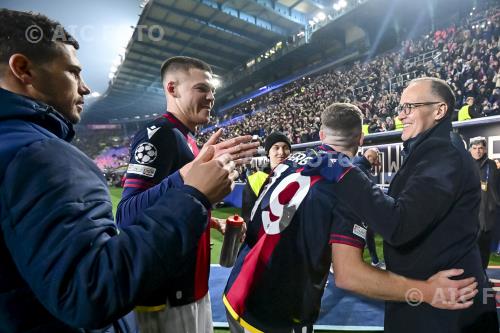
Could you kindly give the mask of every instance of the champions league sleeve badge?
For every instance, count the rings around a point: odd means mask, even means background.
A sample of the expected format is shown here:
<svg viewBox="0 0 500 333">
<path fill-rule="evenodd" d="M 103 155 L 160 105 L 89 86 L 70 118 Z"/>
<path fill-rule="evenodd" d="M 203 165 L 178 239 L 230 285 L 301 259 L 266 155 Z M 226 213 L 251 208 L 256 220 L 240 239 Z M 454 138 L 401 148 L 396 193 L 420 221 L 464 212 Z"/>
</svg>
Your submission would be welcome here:
<svg viewBox="0 0 500 333">
<path fill-rule="evenodd" d="M 156 148 L 153 144 L 146 142 L 139 144 L 134 153 L 134 157 L 137 162 L 141 164 L 149 164 L 153 162 L 156 158 L 158 154 L 158 152 Z"/>
</svg>

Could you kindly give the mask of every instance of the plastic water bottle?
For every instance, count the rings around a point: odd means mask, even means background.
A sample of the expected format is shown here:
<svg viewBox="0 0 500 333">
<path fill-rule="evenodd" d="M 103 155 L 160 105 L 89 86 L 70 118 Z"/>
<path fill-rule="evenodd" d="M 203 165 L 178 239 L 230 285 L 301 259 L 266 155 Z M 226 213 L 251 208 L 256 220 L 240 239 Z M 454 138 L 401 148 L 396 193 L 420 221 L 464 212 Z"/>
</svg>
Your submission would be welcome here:
<svg viewBox="0 0 500 333">
<path fill-rule="evenodd" d="M 226 226 L 223 243 L 220 256 L 220 265 L 226 267 L 232 267 L 234 264 L 236 258 L 240 243 L 240 237 L 241 231 L 244 221 L 239 215 L 235 215 L 227 218 L 226 222 Z"/>
</svg>

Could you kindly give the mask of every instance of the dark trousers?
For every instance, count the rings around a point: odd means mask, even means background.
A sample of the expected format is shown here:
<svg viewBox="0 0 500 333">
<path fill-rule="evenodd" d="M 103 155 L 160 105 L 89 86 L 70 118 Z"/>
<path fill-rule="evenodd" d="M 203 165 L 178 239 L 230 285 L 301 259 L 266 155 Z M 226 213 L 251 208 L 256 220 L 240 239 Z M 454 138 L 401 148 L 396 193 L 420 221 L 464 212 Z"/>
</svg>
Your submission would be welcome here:
<svg viewBox="0 0 500 333">
<path fill-rule="evenodd" d="M 478 236 L 477 242 L 479 247 L 482 265 L 483 269 L 486 269 L 488 265 L 491 250 L 492 232 L 490 231 L 486 231 L 480 230 Z"/>
</svg>

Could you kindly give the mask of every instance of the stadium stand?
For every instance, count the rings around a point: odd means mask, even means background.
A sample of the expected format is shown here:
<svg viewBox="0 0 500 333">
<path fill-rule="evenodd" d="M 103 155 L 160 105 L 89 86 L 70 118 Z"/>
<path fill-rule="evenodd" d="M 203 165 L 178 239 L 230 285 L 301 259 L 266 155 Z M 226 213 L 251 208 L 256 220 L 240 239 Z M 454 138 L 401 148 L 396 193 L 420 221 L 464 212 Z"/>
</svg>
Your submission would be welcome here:
<svg viewBox="0 0 500 333">
<path fill-rule="evenodd" d="M 233 108 L 215 120 L 216 125 L 199 136 L 199 143 L 203 143 L 216 128 L 225 127 L 231 135 L 250 133 L 264 137 L 269 133 L 276 130 L 286 133 L 294 144 L 318 140 L 317 133 L 319 129 L 319 110 L 335 101 L 351 102 L 359 106 L 365 115 L 369 133 L 383 132 L 396 129 L 395 111 L 402 89 L 407 82 L 417 77 L 428 76 L 443 78 L 453 86 L 457 97 L 457 110 L 465 103 L 465 97 L 471 96 L 475 97 L 480 116 L 500 115 L 499 104 L 500 91 L 499 56 L 500 12 L 498 4 L 484 10 L 478 11 L 458 24 L 436 30 L 418 39 L 403 41 L 399 50 L 386 53 L 364 63 L 358 62 L 342 68 L 334 68 L 312 77 L 304 77 L 287 85 L 281 89 L 248 101 Z M 234 117 L 240 117 L 239 122 L 228 126 L 222 125 Z"/>
<path fill-rule="evenodd" d="M 77 130 L 77 135 L 73 143 L 77 147 L 84 152 L 91 158 L 92 158 L 107 180 L 109 185 L 117 186 L 121 186 L 121 179 L 126 170 L 129 159 L 129 146 L 131 138 L 124 134 L 121 125 L 108 125 L 103 128 L 97 128 L 90 126 L 90 128 L 80 126 Z"/>
<path fill-rule="evenodd" d="M 477 116 L 483 117 L 500 115 L 500 74 L 499 69 L 500 47 L 500 6 L 494 1 L 486 1 L 481 8 L 477 8 L 465 19 L 434 31 L 415 39 L 402 41 L 398 48 L 374 57 L 363 62 L 358 61 L 327 69 L 312 75 L 304 76 L 280 88 L 237 105 L 216 116 L 211 123 L 201 130 L 197 142 L 202 145 L 217 128 L 225 128 L 226 137 L 247 134 L 258 135 L 262 140 L 272 131 L 283 131 L 294 144 L 318 140 L 319 112 L 334 101 L 345 101 L 358 105 L 365 115 L 365 134 L 383 132 L 398 129 L 398 121 L 395 111 L 402 89 L 408 81 L 420 76 L 434 76 L 447 80 L 454 89 L 457 96 L 456 115 L 468 96 L 474 97 Z M 75 144 L 90 156 L 103 171 L 114 184 L 122 171 L 123 164 L 128 158 L 126 151 L 130 141 L 130 134 L 136 130 L 127 130 L 127 123 L 112 129 L 97 129 L 79 128 Z M 137 129 L 144 124 L 145 119 L 131 125 Z"/>
</svg>

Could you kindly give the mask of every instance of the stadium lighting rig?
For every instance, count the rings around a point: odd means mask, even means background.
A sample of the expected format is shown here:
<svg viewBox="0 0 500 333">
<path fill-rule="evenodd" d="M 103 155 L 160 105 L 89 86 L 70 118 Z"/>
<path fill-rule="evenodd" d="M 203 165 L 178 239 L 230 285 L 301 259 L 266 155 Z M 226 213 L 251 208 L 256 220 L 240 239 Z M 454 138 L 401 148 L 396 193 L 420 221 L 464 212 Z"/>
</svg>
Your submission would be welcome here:
<svg viewBox="0 0 500 333">
<path fill-rule="evenodd" d="M 316 15 L 315 19 L 316 18 L 320 21 L 322 21 L 326 19 L 326 14 L 324 12 L 320 12 Z"/>
</svg>

